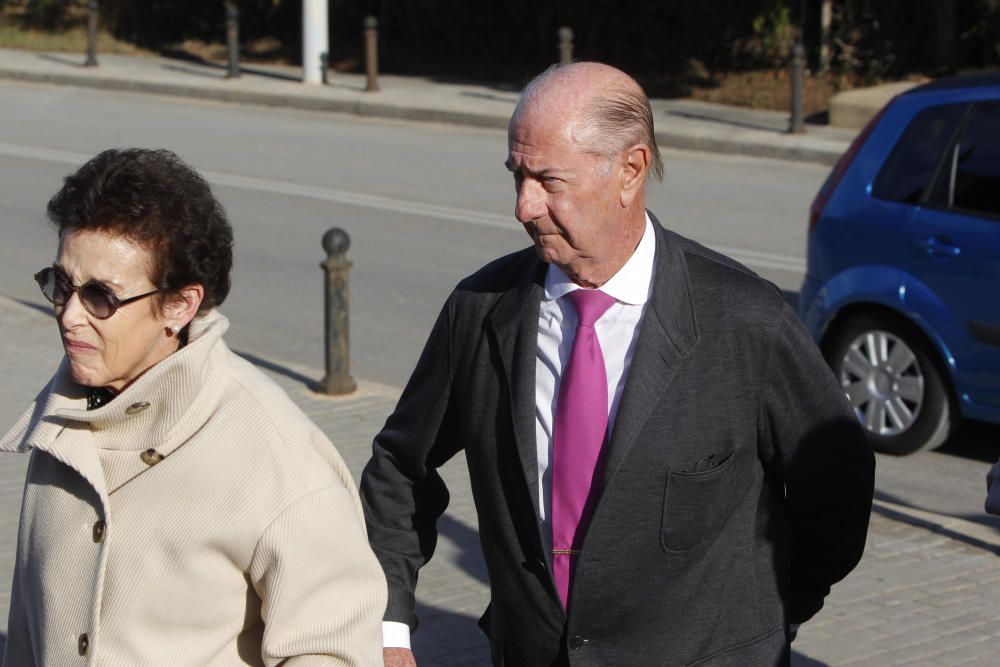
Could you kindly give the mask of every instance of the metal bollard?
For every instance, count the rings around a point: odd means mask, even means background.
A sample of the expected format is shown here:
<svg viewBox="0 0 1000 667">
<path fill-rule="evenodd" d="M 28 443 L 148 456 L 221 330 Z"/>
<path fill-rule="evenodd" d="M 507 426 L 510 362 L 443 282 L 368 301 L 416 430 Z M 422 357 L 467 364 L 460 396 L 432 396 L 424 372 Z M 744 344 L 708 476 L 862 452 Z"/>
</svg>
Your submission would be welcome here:
<svg viewBox="0 0 1000 667">
<path fill-rule="evenodd" d="M 368 92 L 375 92 L 380 90 L 378 83 L 378 21 L 376 17 L 372 16 L 367 16 L 364 20 L 365 57 L 366 77 L 367 81 L 365 91 Z"/>
<path fill-rule="evenodd" d="M 84 66 L 89 67 L 99 66 L 96 55 L 97 49 L 98 15 L 98 4 L 97 0 L 90 0 L 87 4 L 88 15 L 87 22 L 87 47 L 86 60 Z"/>
<path fill-rule="evenodd" d="M 323 51 L 320 55 L 320 65 L 321 81 L 325 86 L 329 81 L 329 57 L 328 52 Z"/>
<path fill-rule="evenodd" d="M 228 1 L 225 3 L 226 17 L 226 31 L 228 51 L 228 67 L 227 78 L 238 78 L 241 74 L 239 60 L 239 10 L 236 2 Z"/>
<path fill-rule="evenodd" d="M 323 235 L 322 244 L 329 257 L 319 265 L 326 271 L 325 308 L 326 373 L 320 384 L 320 392 L 334 395 L 352 393 L 356 388 L 356 384 L 349 371 L 349 273 L 352 263 L 345 257 L 351 243 L 348 234 L 340 228 L 331 228 Z"/>
<path fill-rule="evenodd" d="M 790 59 L 791 103 L 791 117 L 788 132 L 795 134 L 805 133 L 804 114 L 804 84 L 805 60 L 805 52 L 801 43 L 796 42 L 791 48 Z"/>
<path fill-rule="evenodd" d="M 573 62 L 573 32 L 570 27 L 564 26 L 558 30 L 559 44 L 560 64 L 569 64 Z"/>
</svg>

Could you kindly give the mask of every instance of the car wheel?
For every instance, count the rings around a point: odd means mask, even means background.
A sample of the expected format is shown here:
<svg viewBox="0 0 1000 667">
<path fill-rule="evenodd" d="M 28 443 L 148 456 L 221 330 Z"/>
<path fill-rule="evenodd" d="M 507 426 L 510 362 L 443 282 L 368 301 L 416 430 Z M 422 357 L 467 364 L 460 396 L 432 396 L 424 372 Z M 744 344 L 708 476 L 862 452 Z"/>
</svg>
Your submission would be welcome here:
<svg viewBox="0 0 1000 667">
<path fill-rule="evenodd" d="M 931 352 L 921 336 L 912 327 L 890 319 L 862 316 L 851 319 L 838 328 L 824 347 L 827 360 L 840 381 L 874 449 L 881 452 L 902 455 L 942 445 L 951 434 L 953 418 L 947 387 Z"/>
</svg>

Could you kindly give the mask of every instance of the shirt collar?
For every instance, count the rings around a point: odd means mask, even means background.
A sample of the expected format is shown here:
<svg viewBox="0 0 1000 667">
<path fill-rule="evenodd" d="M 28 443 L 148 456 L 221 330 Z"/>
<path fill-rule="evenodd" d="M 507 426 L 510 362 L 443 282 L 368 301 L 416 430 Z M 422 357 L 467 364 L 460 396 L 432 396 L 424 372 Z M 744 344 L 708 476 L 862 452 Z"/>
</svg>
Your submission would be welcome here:
<svg viewBox="0 0 1000 667">
<path fill-rule="evenodd" d="M 645 217 L 645 226 L 643 235 L 636 249 L 624 265 L 606 282 L 599 289 L 620 302 L 635 305 L 644 304 L 648 299 L 654 264 L 655 252 L 655 236 L 648 212 Z M 547 270 L 545 282 L 545 300 L 557 299 L 580 287 L 575 283 L 556 265 L 550 264 Z"/>
</svg>

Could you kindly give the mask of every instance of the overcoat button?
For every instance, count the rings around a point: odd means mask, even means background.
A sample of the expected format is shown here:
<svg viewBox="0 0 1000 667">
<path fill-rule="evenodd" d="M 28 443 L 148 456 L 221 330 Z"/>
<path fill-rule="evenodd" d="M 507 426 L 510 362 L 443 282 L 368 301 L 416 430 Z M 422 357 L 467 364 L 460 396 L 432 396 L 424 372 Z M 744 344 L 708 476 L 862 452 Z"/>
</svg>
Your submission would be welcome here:
<svg viewBox="0 0 1000 667">
<path fill-rule="evenodd" d="M 569 643 L 570 649 L 577 650 L 581 648 L 585 645 L 586 641 L 583 637 L 579 636 L 575 636 L 570 639 Z"/>
<path fill-rule="evenodd" d="M 126 408 L 126 415 L 134 415 L 140 413 L 144 411 L 150 407 L 150 403 L 145 401 L 141 401 L 133 403 Z"/>
<path fill-rule="evenodd" d="M 78 651 L 79 655 L 84 656 L 88 655 L 89 647 L 89 637 L 87 633 L 79 635 L 78 642 Z"/>
<path fill-rule="evenodd" d="M 102 543 L 105 535 L 106 526 L 105 521 L 99 519 L 93 526 L 93 532 L 92 536 L 95 543 Z"/>
<path fill-rule="evenodd" d="M 142 461 L 149 466 L 155 465 L 163 460 L 163 455 L 158 452 L 154 449 L 148 449 L 139 454 Z"/>
</svg>

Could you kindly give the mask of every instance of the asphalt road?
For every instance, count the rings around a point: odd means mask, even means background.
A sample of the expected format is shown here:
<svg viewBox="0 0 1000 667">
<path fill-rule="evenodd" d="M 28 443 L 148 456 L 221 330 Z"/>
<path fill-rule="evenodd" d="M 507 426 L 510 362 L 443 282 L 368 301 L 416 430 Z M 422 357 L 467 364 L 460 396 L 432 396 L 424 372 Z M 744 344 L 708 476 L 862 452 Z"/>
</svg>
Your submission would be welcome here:
<svg viewBox="0 0 1000 667">
<path fill-rule="evenodd" d="M 227 340 L 236 349 L 283 364 L 320 368 L 323 363 L 321 236 L 332 225 L 350 233 L 352 372 L 358 377 L 400 387 L 404 383 L 443 300 L 457 281 L 490 259 L 525 246 L 529 242 L 513 216 L 513 186 L 503 165 L 506 149 L 505 133 L 491 130 L 362 120 L 358 118 L 26 84 L 2 83 L 0 93 L 0 293 L 44 307 L 30 275 L 54 257 L 56 236 L 44 221 L 44 204 L 59 187 L 61 178 L 98 151 L 113 146 L 168 147 L 206 174 L 229 213 L 237 235 L 233 292 L 223 309 L 233 322 Z M 828 170 L 801 163 L 667 151 L 665 182 L 649 187 L 648 204 L 665 225 L 735 257 L 780 286 L 794 299 L 803 274 L 807 208 Z M 879 457 L 879 492 L 886 499 L 989 523 L 981 508 L 986 464 L 1000 453 L 997 428 L 971 427 L 949 448 L 901 459 Z M 53 356 L 59 343 L 53 331 Z"/>
</svg>

